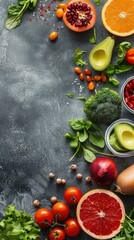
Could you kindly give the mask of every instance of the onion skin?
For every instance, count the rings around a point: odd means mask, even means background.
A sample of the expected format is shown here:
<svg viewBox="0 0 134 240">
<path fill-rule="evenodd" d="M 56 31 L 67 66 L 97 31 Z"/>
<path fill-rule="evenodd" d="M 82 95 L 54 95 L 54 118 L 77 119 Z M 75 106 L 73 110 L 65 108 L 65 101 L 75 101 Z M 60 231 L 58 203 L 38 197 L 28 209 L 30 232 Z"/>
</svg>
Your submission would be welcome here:
<svg viewBox="0 0 134 240">
<path fill-rule="evenodd" d="M 117 176 L 116 182 L 115 186 L 116 184 L 116 189 L 115 191 L 125 195 L 134 195 L 134 164 L 133 164 L 128 167 Z"/>
<path fill-rule="evenodd" d="M 102 186 L 106 186 L 110 185 L 116 180 L 118 172 L 117 166 L 113 159 L 106 157 L 97 157 L 90 165 L 89 171 L 90 169 L 90 175 L 93 181 L 98 185 Z"/>
</svg>

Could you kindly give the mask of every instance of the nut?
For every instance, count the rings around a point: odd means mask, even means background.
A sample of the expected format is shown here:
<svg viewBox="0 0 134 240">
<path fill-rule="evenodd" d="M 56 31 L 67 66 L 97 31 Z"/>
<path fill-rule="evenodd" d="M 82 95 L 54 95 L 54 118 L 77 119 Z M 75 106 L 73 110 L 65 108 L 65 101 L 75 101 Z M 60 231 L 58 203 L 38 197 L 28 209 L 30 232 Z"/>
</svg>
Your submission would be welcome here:
<svg viewBox="0 0 134 240">
<path fill-rule="evenodd" d="M 36 208 L 37 207 L 40 205 L 40 202 L 37 200 L 34 200 L 33 204 Z"/>
<path fill-rule="evenodd" d="M 66 180 L 65 179 L 61 179 L 61 183 L 64 184 L 66 184 Z"/>
<path fill-rule="evenodd" d="M 77 165 L 76 164 L 72 164 L 70 167 L 72 171 L 73 169 L 73 171 L 77 170 Z"/>
<path fill-rule="evenodd" d="M 86 182 L 91 182 L 91 178 L 92 177 L 88 176 L 85 178 Z"/>
<path fill-rule="evenodd" d="M 62 182 L 61 178 L 57 178 L 56 181 L 57 184 L 61 184 Z"/>
<path fill-rule="evenodd" d="M 49 178 L 54 178 L 56 176 L 52 173 L 53 172 L 49 173 Z"/>
<path fill-rule="evenodd" d="M 50 198 L 50 202 L 53 204 L 57 202 L 57 200 L 58 200 L 56 196 L 54 196 Z"/>
<path fill-rule="evenodd" d="M 77 179 L 80 180 L 82 180 L 83 177 L 81 173 L 78 173 L 77 175 Z"/>
</svg>

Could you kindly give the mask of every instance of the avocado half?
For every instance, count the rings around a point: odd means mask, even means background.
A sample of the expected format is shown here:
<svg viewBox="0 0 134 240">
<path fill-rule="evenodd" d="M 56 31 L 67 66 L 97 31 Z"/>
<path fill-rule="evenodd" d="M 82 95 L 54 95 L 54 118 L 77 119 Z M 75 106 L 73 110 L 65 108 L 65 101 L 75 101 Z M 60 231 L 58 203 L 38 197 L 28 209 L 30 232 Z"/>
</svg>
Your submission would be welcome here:
<svg viewBox="0 0 134 240">
<path fill-rule="evenodd" d="M 125 152 L 128 150 L 125 148 L 121 147 L 121 146 L 118 142 L 116 138 L 114 131 L 110 136 L 109 141 L 110 145 L 114 148 L 113 149 L 119 152 Z"/>
<path fill-rule="evenodd" d="M 115 125 L 114 130 L 115 136 L 117 140 L 121 147 L 122 147 L 128 150 L 132 150 L 130 151 L 134 150 L 134 128 L 130 125 L 126 123 L 119 123 Z"/>
</svg>

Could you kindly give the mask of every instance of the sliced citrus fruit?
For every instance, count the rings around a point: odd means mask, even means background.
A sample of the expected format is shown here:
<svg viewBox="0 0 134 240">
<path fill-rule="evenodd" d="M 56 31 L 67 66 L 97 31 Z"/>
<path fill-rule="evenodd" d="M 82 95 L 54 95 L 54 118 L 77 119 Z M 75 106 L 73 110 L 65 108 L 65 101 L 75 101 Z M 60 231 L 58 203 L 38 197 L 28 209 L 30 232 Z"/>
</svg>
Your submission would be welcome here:
<svg viewBox="0 0 134 240">
<path fill-rule="evenodd" d="M 77 208 L 76 213 L 79 224 L 83 230 L 85 232 L 92 237 L 100 240 L 103 239 L 109 239 L 117 235 L 120 231 L 121 227 L 121 223 L 124 221 L 125 217 L 125 210 L 124 205 L 120 198 L 115 194 L 112 192 L 108 190 L 100 189 L 96 189 L 88 192 L 81 198 L 77 206 Z"/>
<path fill-rule="evenodd" d="M 134 33 L 134 0 L 108 0 L 104 5 L 102 9 L 102 21 L 106 29 L 111 33 L 115 35 L 125 37 L 123 36 L 128 36 Z"/>
</svg>

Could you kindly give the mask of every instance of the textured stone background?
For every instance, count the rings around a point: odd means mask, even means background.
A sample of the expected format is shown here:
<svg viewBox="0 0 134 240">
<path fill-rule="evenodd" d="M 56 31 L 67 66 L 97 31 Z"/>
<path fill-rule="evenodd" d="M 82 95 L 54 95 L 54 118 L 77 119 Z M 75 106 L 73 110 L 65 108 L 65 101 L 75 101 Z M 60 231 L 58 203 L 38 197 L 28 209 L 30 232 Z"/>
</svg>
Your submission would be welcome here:
<svg viewBox="0 0 134 240">
<path fill-rule="evenodd" d="M 76 181 L 76 174 L 70 171 L 70 164 L 68 160 L 71 156 L 72 152 L 64 138 L 64 134 L 70 130 L 67 122 L 70 118 L 81 117 L 85 117 L 83 110 L 83 102 L 76 99 L 81 96 L 88 97 L 90 94 L 87 89 L 86 83 L 80 83 L 73 71 L 73 57 L 76 47 L 87 51 L 84 58 L 88 60 L 88 54 L 92 47 L 89 41 L 89 36 L 92 30 L 85 33 L 75 33 L 67 29 L 60 20 L 56 19 L 54 12 L 54 8 L 58 2 L 53 3 L 49 12 L 45 16 L 45 22 L 43 18 L 38 18 L 40 4 L 49 4 L 49 0 L 45 1 L 38 0 L 38 5 L 34 12 L 28 12 L 24 15 L 22 23 L 19 27 L 13 30 L 7 31 L 4 26 L 7 13 L 7 7 L 13 0 L 3 1 L 0 3 L 0 184 L 0 218 L 8 204 L 15 204 L 18 209 L 22 209 L 33 215 L 35 210 L 32 203 L 37 197 L 41 202 L 41 206 L 51 207 L 50 201 L 50 197 L 56 195 L 59 200 L 63 200 L 64 186 L 56 186 L 55 181 L 50 181 L 48 177 L 49 172 L 54 172 L 56 177 L 66 178 L 67 182 L 66 186 L 76 185 L 80 187 L 84 193 L 93 188 L 98 187 L 94 184 L 87 184 L 84 180 L 81 182 Z M 97 44 L 109 34 L 102 26 L 100 15 L 101 6 L 96 8 L 98 13 L 96 26 L 97 32 Z M 81 158 L 73 160 L 78 164 L 78 172 L 82 173 L 84 178 L 89 174 L 87 162 Z M 123 170 L 122 161 L 126 161 L 128 165 L 134 162 L 134 158 L 124 159 L 115 158 L 119 171 Z M 59 36 L 56 42 L 50 42 L 48 38 L 50 32 L 56 29 L 58 26 Z M 134 205 L 134 197 L 121 197 L 126 207 Z M 125 74 L 121 74 L 118 78 L 120 80 L 119 91 L 122 84 L 127 77 L 134 75 L 132 71 Z M 126 40 L 131 41 L 134 45 L 134 37 L 121 38 L 115 37 L 116 44 Z M 122 109 L 122 116 L 130 119 L 134 119 L 133 115 Z M 84 233 L 76 239 L 91 239 Z M 72 92 L 76 97 L 70 99 L 65 95 Z M 113 190 L 114 186 L 109 187 Z"/>
</svg>

